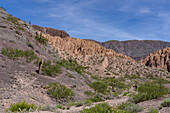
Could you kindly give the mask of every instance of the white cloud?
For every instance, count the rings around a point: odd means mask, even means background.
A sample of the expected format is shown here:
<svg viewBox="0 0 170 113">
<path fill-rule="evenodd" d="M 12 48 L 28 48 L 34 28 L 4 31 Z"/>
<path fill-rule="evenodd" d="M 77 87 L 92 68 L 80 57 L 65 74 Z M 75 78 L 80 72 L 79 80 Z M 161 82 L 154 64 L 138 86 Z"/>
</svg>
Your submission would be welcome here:
<svg viewBox="0 0 170 113">
<path fill-rule="evenodd" d="M 150 9 L 148 8 L 141 8 L 143 9 L 139 9 L 139 13 L 146 14 L 146 13 L 150 13 Z"/>
</svg>

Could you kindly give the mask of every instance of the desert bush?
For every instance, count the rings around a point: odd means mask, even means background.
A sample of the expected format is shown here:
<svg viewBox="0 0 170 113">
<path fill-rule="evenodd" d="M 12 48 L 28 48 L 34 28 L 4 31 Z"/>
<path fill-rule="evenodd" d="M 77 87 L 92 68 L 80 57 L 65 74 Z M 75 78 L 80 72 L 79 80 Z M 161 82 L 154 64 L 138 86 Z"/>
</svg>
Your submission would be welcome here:
<svg viewBox="0 0 170 113">
<path fill-rule="evenodd" d="M 137 104 L 131 103 L 121 103 L 123 104 L 119 105 L 118 109 L 120 109 L 130 113 L 135 113 L 143 111 L 143 107 L 141 107 Z"/>
<path fill-rule="evenodd" d="M 15 17 L 10 16 L 6 18 L 7 20 L 15 24 L 16 25 L 20 25 L 18 21 L 19 19 Z"/>
<path fill-rule="evenodd" d="M 73 97 L 75 94 L 72 90 L 63 85 L 59 83 L 55 82 L 56 83 L 51 83 L 47 86 L 45 87 L 48 91 L 49 94 L 53 97 L 57 99 L 65 98 L 69 99 Z"/>
<path fill-rule="evenodd" d="M 56 108 L 63 109 L 64 111 L 65 107 L 61 104 L 57 104 L 56 106 L 58 107 Z"/>
<path fill-rule="evenodd" d="M 29 50 L 24 50 L 26 51 L 11 48 L 5 48 L 7 49 L 3 48 L 2 49 L 1 51 L 3 55 L 7 56 L 12 60 L 25 57 L 27 62 L 29 63 L 33 60 L 38 58 L 37 57 L 34 52 L 35 51 Z"/>
<path fill-rule="evenodd" d="M 165 99 L 161 104 L 161 106 L 166 107 L 170 107 L 170 99 Z"/>
<path fill-rule="evenodd" d="M 6 11 L 6 9 L 2 7 L 0 7 L 2 9 L 5 11 Z"/>
<path fill-rule="evenodd" d="M 49 76 L 56 76 L 60 73 L 62 72 L 62 71 L 59 64 L 57 63 L 53 63 L 53 65 L 49 59 L 47 62 L 46 60 L 43 64 L 42 71 L 43 71 Z"/>
<path fill-rule="evenodd" d="M 92 84 L 92 88 L 97 92 L 99 93 L 106 94 L 108 90 L 108 85 L 107 84 L 103 82 L 97 81 L 98 82 L 93 82 Z"/>
<path fill-rule="evenodd" d="M 95 95 L 92 99 L 91 97 L 92 102 L 98 102 L 103 101 L 102 97 L 101 96 L 97 94 L 98 95 Z"/>
<path fill-rule="evenodd" d="M 125 92 L 124 91 L 123 96 L 127 96 L 129 93 L 130 92 Z"/>
<path fill-rule="evenodd" d="M 157 84 L 152 82 L 148 82 L 144 84 L 141 84 L 138 89 L 138 94 L 134 95 L 133 97 L 135 101 L 135 103 L 136 103 L 152 99 L 156 99 L 163 96 L 163 95 L 168 94 L 168 92 L 167 88 L 166 88 L 160 83 L 161 84 Z"/>
<path fill-rule="evenodd" d="M 40 34 L 41 35 L 36 35 L 35 38 L 38 42 L 45 45 L 46 47 L 48 43 L 48 41 L 45 37 Z"/>
<path fill-rule="evenodd" d="M 159 113 L 157 109 L 153 108 L 149 108 L 149 113 Z"/>
<path fill-rule="evenodd" d="M 110 86 L 115 87 L 119 89 L 125 89 L 129 87 L 130 86 L 126 85 L 123 81 L 125 80 L 121 78 L 118 79 L 113 77 L 107 77 L 102 80 Z"/>
<path fill-rule="evenodd" d="M 59 64 L 67 69 L 74 71 L 75 71 L 80 74 L 83 74 L 84 70 L 85 69 L 88 67 L 83 67 L 83 66 L 78 64 L 76 61 L 72 60 L 68 60 L 62 59 L 59 63 L 58 61 Z"/>
<path fill-rule="evenodd" d="M 92 107 L 88 109 L 83 109 L 82 113 L 112 113 L 113 111 L 113 109 L 106 103 L 101 103 L 96 105 L 94 106 L 96 107 Z"/>
<path fill-rule="evenodd" d="M 27 111 L 31 111 L 32 110 L 33 111 L 39 109 L 35 104 L 29 104 L 24 101 L 23 102 L 19 102 L 11 105 L 12 106 L 8 109 L 7 110 L 7 111 L 14 112 Z"/>
</svg>

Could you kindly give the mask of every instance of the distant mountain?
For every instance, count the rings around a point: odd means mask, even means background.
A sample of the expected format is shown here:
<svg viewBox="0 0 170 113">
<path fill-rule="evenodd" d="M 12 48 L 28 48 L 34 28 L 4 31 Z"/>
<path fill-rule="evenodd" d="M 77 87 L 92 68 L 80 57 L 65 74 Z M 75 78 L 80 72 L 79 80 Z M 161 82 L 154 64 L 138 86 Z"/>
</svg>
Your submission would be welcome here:
<svg viewBox="0 0 170 113">
<path fill-rule="evenodd" d="M 146 57 L 151 53 L 152 53 L 158 50 L 163 49 L 167 47 L 170 47 L 170 42 L 157 41 L 151 40 L 141 40 L 143 41 L 135 40 L 123 41 L 119 41 L 113 40 L 105 42 L 99 42 L 92 40 L 88 39 L 84 39 L 88 41 L 93 41 L 109 49 L 113 49 L 116 52 L 124 54 L 131 57 L 136 60 L 138 61 L 145 58 Z"/>
<path fill-rule="evenodd" d="M 166 48 L 165 48 L 161 50 L 155 51 L 157 52 L 152 53 L 147 57 L 143 60 L 139 61 L 142 63 L 147 66 L 151 67 L 155 67 L 163 69 L 168 71 L 169 73 L 170 71 L 170 48 L 168 47 Z"/>
</svg>

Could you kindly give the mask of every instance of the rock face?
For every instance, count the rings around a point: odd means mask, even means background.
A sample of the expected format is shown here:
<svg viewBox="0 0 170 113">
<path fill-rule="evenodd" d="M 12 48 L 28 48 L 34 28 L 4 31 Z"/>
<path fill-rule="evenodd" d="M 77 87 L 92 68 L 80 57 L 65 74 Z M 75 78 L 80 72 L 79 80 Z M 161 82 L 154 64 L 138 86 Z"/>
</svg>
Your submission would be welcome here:
<svg viewBox="0 0 170 113">
<path fill-rule="evenodd" d="M 100 45 L 90 41 L 86 41 L 78 38 L 73 38 L 69 37 L 61 38 L 57 36 L 52 36 L 48 34 L 43 34 L 43 36 L 47 38 L 49 42 L 49 44 L 53 46 L 53 47 L 57 47 L 73 56 L 80 56 L 93 55 L 112 56 L 117 56 L 131 60 L 132 60 L 131 58 L 125 55 L 118 53 L 117 53 L 114 51 L 110 49 L 106 49 L 105 47 L 100 46 Z"/>
<path fill-rule="evenodd" d="M 41 27 L 36 25 L 32 25 L 33 29 L 34 27 L 35 29 L 40 31 L 45 34 L 50 34 L 52 36 L 58 36 L 62 38 L 69 37 L 69 34 L 67 33 L 63 30 L 59 30 L 51 28 L 45 27 Z"/>
<path fill-rule="evenodd" d="M 114 50 L 116 52 L 124 54 L 131 57 L 132 58 L 138 61 L 145 58 L 146 57 L 151 53 L 156 52 L 158 50 L 163 49 L 167 47 L 170 47 L 170 42 L 157 41 L 149 40 L 141 40 L 143 41 L 135 40 L 123 41 L 119 41 L 113 40 L 105 42 L 99 42 L 92 40 L 87 39 L 85 40 L 92 41 L 93 41 L 101 45 L 106 48 Z"/>
<path fill-rule="evenodd" d="M 146 65 L 147 66 L 151 67 L 155 67 L 163 69 L 169 72 L 170 72 L 170 48 L 168 47 L 161 50 L 157 50 L 159 51 L 152 53 L 147 57 L 143 60 L 139 61 L 142 63 Z"/>
</svg>

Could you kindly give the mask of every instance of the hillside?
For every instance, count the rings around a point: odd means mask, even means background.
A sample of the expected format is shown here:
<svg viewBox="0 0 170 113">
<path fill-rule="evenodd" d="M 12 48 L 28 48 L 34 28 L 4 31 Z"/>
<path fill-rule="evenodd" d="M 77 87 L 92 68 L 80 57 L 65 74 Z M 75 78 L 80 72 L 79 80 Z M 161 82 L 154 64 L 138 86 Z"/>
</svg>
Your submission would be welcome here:
<svg viewBox="0 0 170 113">
<path fill-rule="evenodd" d="M 150 107 L 155 107 L 158 109 L 162 101 L 168 98 L 169 90 L 165 88 L 170 88 L 170 83 L 169 79 L 170 73 L 166 72 L 154 67 L 148 67 L 135 61 L 131 57 L 115 52 L 114 50 L 108 49 L 94 42 L 82 40 L 78 38 L 73 38 L 69 36 L 69 34 L 64 31 L 51 28 L 45 28 L 35 25 L 31 26 L 26 22 L 7 13 L 4 9 L 0 8 L 0 83 L 0 112 L 4 113 L 7 111 L 15 112 L 14 108 L 18 109 L 18 113 L 22 107 L 30 110 L 29 105 L 36 107 L 30 111 L 45 113 L 59 113 L 57 112 L 65 113 L 69 112 L 74 113 L 84 112 L 87 113 L 85 109 L 92 108 L 96 105 L 100 106 L 101 110 L 106 106 L 106 110 L 111 109 L 111 111 L 128 111 L 125 109 L 121 110 L 118 106 L 125 102 L 132 102 L 132 104 L 125 103 L 133 110 L 139 107 L 138 111 L 147 112 Z M 168 113 L 169 109 L 168 107 L 164 107 L 158 111 Z M 138 90 L 137 87 L 141 87 L 142 91 Z M 24 103 L 28 103 L 24 107 Z M 161 93 L 158 89 L 161 89 Z M 18 102 L 24 102 L 21 104 Z M 101 107 L 99 103 L 102 103 Z"/>
<path fill-rule="evenodd" d="M 114 50 L 116 52 L 124 54 L 138 61 L 145 58 L 146 57 L 151 53 L 156 52 L 158 50 L 163 49 L 167 47 L 170 47 L 170 42 L 157 41 L 151 40 L 140 40 L 142 41 L 136 40 L 122 41 L 110 40 L 112 41 L 101 42 L 93 41 L 101 45 L 106 48 Z M 94 40 L 90 40 L 88 41 L 92 41 Z M 88 40 L 87 38 L 86 40 Z"/>
</svg>

